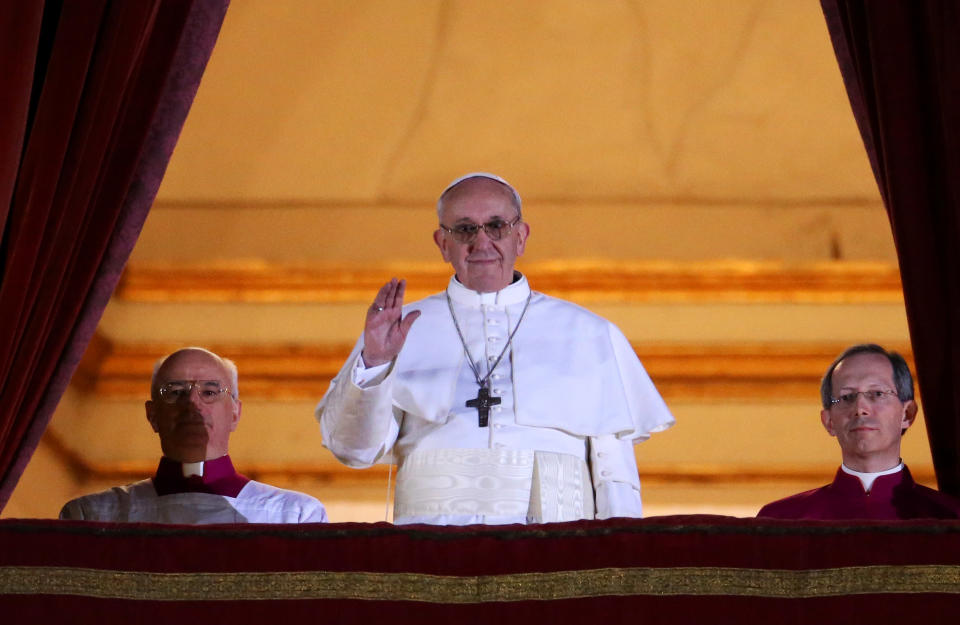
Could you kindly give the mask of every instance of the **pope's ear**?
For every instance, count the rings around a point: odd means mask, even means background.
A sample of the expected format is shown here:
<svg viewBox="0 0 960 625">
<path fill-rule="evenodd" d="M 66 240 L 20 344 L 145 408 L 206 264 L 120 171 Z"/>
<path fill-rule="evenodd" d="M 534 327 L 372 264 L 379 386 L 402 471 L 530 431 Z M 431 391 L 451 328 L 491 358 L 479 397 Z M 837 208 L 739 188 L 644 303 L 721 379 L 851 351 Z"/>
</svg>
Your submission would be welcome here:
<svg viewBox="0 0 960 625">
<path fill-rule="evenodd" d="M 517 249 L 517 256 L 520 256 L 524 253 L 525 245 L 530 233 L 530 226 L 526 222 L 522 222 L 517 225 L 517 232 L 519 239 Z"/>
<path fill-rule="evenodd" d="M 450 262 L 447 247 L 447 238 L 444 236 L 445 232 L 439 228 L 434 233 L 433 237 L 435 243 L 441 252 L 442 257 L 445 262 Z"/>
</svg>

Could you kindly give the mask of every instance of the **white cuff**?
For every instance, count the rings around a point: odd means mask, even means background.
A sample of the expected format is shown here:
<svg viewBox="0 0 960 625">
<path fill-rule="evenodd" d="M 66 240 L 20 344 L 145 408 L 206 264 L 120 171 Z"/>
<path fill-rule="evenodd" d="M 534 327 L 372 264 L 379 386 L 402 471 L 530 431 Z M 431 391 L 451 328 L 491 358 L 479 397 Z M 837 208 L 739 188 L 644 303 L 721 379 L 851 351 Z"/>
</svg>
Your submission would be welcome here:
<svg viewBox="0 0 960 625">
<path fill-rule="evenodd" d="M 370 367 L 366 367 L 361 353 L 357 358 L 355 367 L 352 373 L 352 380 L 355 385 L 361 388 L 367 388 L 379 384 L 386 378 L 393 361 Z"/>
</svg>

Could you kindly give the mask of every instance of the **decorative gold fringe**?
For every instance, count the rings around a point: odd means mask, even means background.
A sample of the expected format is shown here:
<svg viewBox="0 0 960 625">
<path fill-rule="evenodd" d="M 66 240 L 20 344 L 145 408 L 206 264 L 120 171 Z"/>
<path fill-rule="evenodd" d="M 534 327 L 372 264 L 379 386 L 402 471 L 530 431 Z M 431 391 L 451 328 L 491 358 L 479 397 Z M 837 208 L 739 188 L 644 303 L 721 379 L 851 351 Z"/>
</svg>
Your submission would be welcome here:
<svg viewBox="0 0 960 625">
<path fill-rule="evenodd" d="M 346 599 L 462 604 L 584 598 L 608 596 L 667 596 L 671 595 L 763 597 L 787 599 L 872 594 L 930 593 L 960 594 L 960 565 L 911 565 L 907 566 L 860 566 L 807 570 L 779 570 L 715 567 L 616 568 L 477 576 L 448 576 L 405 573 L 339 572 L 195 573 L 161 573 L 58 567 L 0 567 L 0 594 L 65 595 L 147 601 L 234 601 L 259 600 Z"/>
</svg>

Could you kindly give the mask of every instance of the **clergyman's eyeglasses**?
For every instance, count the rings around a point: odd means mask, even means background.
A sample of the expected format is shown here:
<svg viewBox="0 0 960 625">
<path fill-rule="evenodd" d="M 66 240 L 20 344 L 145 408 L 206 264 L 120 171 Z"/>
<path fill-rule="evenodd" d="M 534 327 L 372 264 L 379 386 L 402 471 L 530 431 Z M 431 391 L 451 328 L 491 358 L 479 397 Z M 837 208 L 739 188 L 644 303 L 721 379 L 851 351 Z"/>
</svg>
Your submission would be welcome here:
<svg viewBox="0 0 960 625">
<path fill-rule="evenodd" d="M 230 393 L 230 388 L 222 386 L 217 380 L 176 380 L 165 383 L 159 387 L 159 396 L 164 403 L 174 404 L 181 400 L 189 399 L 192 390 L 196 388 L 200 399 L 203 403 L 210 404 L 218 400 L 222 395 Z"/>
<path fill-rule="evenodd" d="M 494 219 L 484 224 L 466 223 L 461 223 L 449 228 L 440 223 L 440 228 L 454 237 L 456 241 L 466 244 L 472 243 L 477 237 L 482 229 L 490 239 L 495 241 L 501 239 L 505 234 L 509 233 L 516 224 L 520 222 L 521 218 L 519 216 L 510 223 L 501 219 Z"/>
<path fill-rule="evenodd" d="M 893 390 L 869 390 L 865 391 L 850 392 L 842 394 L 838 397 L 829 399 L 832 406 L 849 407 L 855 406 L 858 400 L 858 396 L 862 395 L 870 404 L 874 404 L 883 400 L 887 397 L 893 397 L 898 396 L 897 392 Z"/>
</svg>

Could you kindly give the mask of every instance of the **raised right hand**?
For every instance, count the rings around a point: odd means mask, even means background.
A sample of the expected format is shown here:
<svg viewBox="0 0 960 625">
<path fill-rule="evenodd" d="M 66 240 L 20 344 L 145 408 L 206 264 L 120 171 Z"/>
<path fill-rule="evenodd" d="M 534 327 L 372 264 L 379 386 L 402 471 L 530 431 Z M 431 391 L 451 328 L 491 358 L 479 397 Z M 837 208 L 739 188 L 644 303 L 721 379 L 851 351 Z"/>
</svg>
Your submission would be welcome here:
<svg viewBox="0 0 960 625">
<path fill-rule="evenodd" d="M 397 356 L 404 345 L 407 334 L 414 321 L 421 315 L 420 311 L 413 311 L 402 318 L 402 309 L 405 290 L 405 281 L 394 278 L 379 290 L 372 305 L 367 310 L 364 329 L 364 346 L 362 356 L 365 367 L 372 367 L 389 362 Z"/>
</svg>

